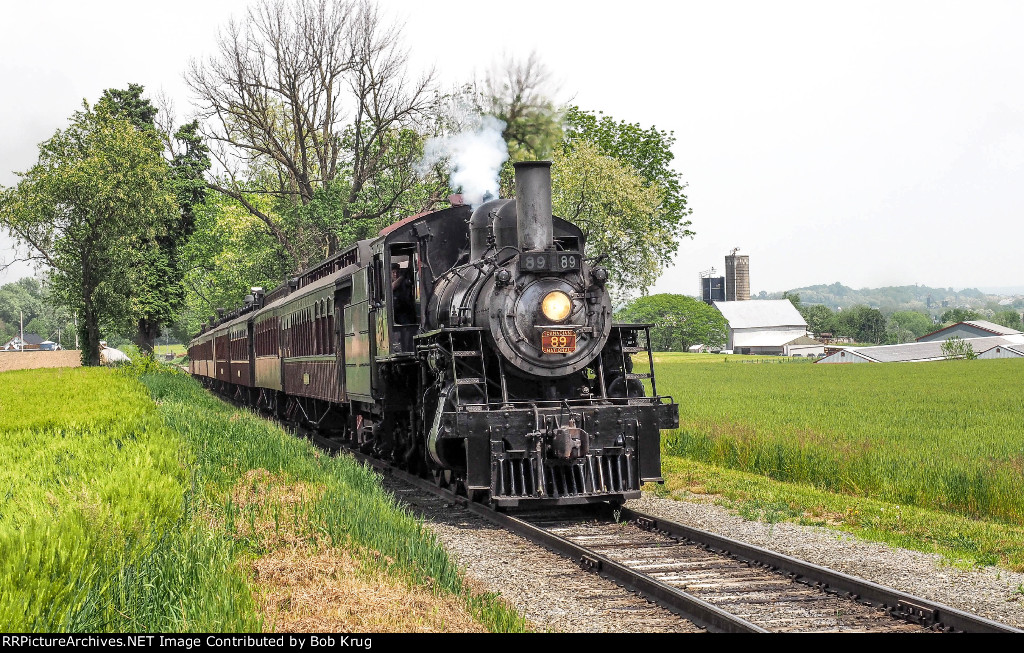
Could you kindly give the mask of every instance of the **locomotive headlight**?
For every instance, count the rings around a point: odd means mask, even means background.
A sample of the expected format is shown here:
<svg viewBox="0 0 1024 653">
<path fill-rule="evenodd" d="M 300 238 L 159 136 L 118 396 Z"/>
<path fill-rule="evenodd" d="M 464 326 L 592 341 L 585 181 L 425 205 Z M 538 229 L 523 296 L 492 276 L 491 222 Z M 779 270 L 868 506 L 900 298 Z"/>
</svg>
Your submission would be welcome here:
<svg viewBox="0 0 1024 653">
<path fill-rule="evenodd" d="M 565 292 L 555 290 L 548 293 L 542 301 L 541 309 L 545 317 L 552 321 L 559 322 L 563 321 L 568 318 L 572 310 L 572 302 L 570 298 Z"/>
</svg>

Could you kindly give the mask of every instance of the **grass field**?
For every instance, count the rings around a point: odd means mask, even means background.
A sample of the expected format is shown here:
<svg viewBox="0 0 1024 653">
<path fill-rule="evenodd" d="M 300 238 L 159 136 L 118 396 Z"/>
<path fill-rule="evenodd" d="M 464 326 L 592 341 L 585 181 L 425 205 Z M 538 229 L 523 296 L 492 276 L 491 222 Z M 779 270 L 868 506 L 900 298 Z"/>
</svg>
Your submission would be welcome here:
<svg viewBox="0 0 1024 653">
<path fill-rule="evenodd" d="M 247 630 L 259 628 L 260 621 L 243 578 L 233 566 L 232 544 L 191 519 L 193 503 L 180 438 L 165 426 L 143 385 L 108 370 L 79 368 L 8 372 L 0 375 L 0 487 L 6 493 L 0 507 L 0 630 L 5 632 L 196 631 Z"/>
<path fill-rule="evenodd" d="M 1015 529 L 1024 525 L 1024 403 L 1021 392 L 1024 362 L 1016 359 L 897 364 L 815 365 L 805 362 L 742 364 L 747 357 L 657 353 L 656 357 L 658 390 L 672 395 L 680 405 L 680 430 L 665 433 L 662 450 L 670 456 L 827 492 L 999 523 Z M 707 467 L 698 475 L 707 478 Z"/>
<path fill-rule="evenodd" d="M 381 489 L 375 474 L 348 458 L 330 458 L 273 424 L 214 399 L 187 376 L 145 361 L 120 371 L 92 368 L 7 372 L 0 377 L 0 523 L 0 632 L 249 632 L 263 629 L 308 631 L 339 630 L 352 632 L 476 630 L 521 631 L 527 624 L 494 595 L 474 593 L 434 536 Z"/>
</svg>

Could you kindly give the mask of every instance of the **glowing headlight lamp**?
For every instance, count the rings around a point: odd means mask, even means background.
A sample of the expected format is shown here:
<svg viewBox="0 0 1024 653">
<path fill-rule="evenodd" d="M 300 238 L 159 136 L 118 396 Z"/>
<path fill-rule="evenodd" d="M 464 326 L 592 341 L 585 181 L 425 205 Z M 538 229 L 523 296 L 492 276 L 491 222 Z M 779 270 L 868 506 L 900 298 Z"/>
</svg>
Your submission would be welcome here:
<svg viewBox="0 0 1024 653">
<path fill-rule="evenodd" d="M 548 293 L 542 301 L 541 308 L 543 314 L 550 320 L 556 322 L 561 322 L 568 318 L 572 310 L 572 301 L 566 293 L 556 290 Z"/>
</svg>

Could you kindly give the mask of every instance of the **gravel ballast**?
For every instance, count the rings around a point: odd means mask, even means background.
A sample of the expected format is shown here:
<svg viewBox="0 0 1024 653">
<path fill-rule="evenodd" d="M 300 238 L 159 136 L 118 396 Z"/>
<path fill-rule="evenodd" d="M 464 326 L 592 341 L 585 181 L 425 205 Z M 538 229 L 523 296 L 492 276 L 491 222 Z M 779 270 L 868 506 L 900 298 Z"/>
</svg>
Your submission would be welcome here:
<svg viewBox="0 0 1024 653">
<path fill-rule="evenodd" d="M 1024 596 L 1018 589 L 1024 586 L 1024 574 L 993 567 L 967 571 L 944 563 L 941 556 L 891 547 L 822 527 L 749 521 L 705 500 L 680 501 L 646 495 L 627 504 L 630 508 L 782 553 L 1013 626 L 1024 628 Z M 611 583 L 580 571 L 577 565 L 509 533 L 499 530 L 465 511 L 449 506 L 438 509 L 422 508 L 418 510 L 477 587 L 499 593 L 541 629 L 574 632 L 695 632 L 699 628 L 654 606 Z"/>
</svg>

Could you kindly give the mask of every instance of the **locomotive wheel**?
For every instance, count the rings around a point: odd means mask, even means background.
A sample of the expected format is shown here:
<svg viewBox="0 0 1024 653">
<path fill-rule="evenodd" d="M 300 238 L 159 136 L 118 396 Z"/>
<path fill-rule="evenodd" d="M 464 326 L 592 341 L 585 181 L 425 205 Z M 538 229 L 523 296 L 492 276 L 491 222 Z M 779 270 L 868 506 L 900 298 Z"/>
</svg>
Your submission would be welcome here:
<svg viewBox="0 0 1024 653">
<path fill-rule="evenodd" d="M 436 469 L 432 472 L 435 483 L 439 488 L 446 489 L 451 489 L 453 482 L 453 475 L 451 469 Z"/>
</svg>

